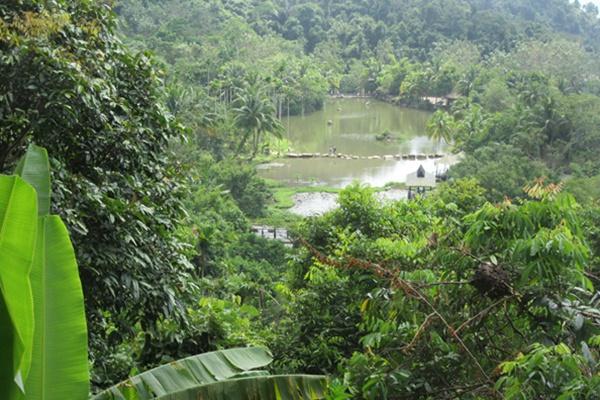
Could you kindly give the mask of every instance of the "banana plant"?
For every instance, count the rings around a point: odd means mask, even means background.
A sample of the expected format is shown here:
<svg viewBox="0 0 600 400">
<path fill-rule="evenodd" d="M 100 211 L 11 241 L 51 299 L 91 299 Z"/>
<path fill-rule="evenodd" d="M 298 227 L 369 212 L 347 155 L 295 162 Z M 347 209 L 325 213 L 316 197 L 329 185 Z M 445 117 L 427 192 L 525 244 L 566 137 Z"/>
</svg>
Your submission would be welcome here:
<svg viewBox="0 0 600 400">
<path fill-rule="evenodd" d="M 37 232 L 37 200 L 35 190 L 18 176 L 0 176 L 0 342 L 2 346 L 0 353 L 0 399 L 14 399 L 25 391 L 24 383 L 28 377 L 31 364 L 34 329 L 33 302 L 29 276 L 33 262 Z"/>
<path fill-rule="evenodd" d="M 16 172 L 36 189 L 38 201 L 38 222 L 36 246 L 31 274 L 31 283 L 33 296 L 34 320 L 33 354 L 30 373 L 25 386 L 26 400 L 87 399 L 89 390 L 89 379 L 87 349 L 87 330 L 84 307 L 83 293 L 74 251 L 67 229 L 59 216 L 50 215 L 50 200 L 51 196 L 50 169 L 47 152 L 43 147 L 31 146 L 18 165 Z"/>
<path fill-rule="evenodd" d="M 286 400 L 323 399 L 327 381 L 324 376 L 295 375 L 271 376 L 265 371 L 256 369 L 265 367 L 272 362 L 272 357 L 265 348 L 237 348 L 201 354 L 167 364 L 133 377 L 95 396 L 92 400 L 137 400 L 158 399 L 181 400 L 196 399 L 219 400 Z"/>
<path fill-rule="evenodd" d="M 83 400 L 88 397 L 89 379 L 87 352 L 87 333 L 81 284 L 74 252 L 66 227 L 58 216 L 50 215 L 50 174 L 48 157 L 45 149 L 32 145 L 18 164 L 16 173 L 21 176 L 0 177 L 0 265 L 1 292 L 0 301 L 7 313 L 0 306 L 0 320 L 11 323 L 0 325 L 1 336 L 12 337 L 12 369 L 8 365 L 6 353 L 0 357 L 0 398 L 11 400 L 52 400 L 64 399 Z M 5 379 L 12 376 L 14 380 L 3 393 Z M 18 306 L 20 311 L 13 311 Z"/>
</svg>

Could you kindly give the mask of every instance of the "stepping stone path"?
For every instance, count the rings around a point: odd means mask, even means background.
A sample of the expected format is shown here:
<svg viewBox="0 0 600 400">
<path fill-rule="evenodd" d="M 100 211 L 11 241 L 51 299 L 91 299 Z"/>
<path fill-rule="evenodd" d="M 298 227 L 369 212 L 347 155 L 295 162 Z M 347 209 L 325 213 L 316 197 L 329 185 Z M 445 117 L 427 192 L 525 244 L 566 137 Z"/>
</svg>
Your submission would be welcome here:
<svg viewBox="0 0 600 400">
<path fill-rule="evenodd" d="M 341 153 L 332 154 L 320 153 L 285 153 L 286 158 L 306 159 L 311 158 L 327 158 L 350 159 L 358 159 L 381 160 L 415 160 L 438 159 L 442 158 L 446 155 L 436 153 L 424 154 L 407 154 L 385 155 L 382 156 L 378 155 L 369 156 L 349 155 Z"/>
</svg>

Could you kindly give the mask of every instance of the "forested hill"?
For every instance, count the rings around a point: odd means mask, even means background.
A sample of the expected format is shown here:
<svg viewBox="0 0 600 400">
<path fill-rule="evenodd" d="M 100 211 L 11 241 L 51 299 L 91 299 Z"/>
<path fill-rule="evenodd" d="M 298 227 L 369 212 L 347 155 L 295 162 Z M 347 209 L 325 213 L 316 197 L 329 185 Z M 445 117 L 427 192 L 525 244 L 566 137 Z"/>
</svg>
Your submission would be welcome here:
<svg viewBox="0 0 600 400">
<path fill-rule="evenodd" d="M 565 0 L 510 0 L 488 1 L 480 0 L 334 1 L 306 1 L 142 0 L 119 0 L 114 7 L 122 33 L 128 43 L 140 50 L 149 49 L 168 66 L 170 82 L 179 82 L 187 91 L 184 101 L 181 88 L 169 89 L 175 114 L 181 111 L 180 103 L 193 103 L 207 112 L 215 110 L 214 102 L 229 103 L 236 89 L 256 79 L 268 87 L 279 116 L 313 111 L 320 108 L 328 91 L 348 93 L 364 92 L 393 98 L 405 105 L 419 106 L 421 97 L 443 95 L 454 89 L 472 67 L 488 61 L 497 67 L 509 55 L 529 72 L 555 70 L 554 64 L 570 65 L 585 82 L 598 71 L 596 54 L 600 48 L 600 21 L 597 7 L 591 4 L 584 6 Z M 182 117 L 189 127 L 197 122 Z M 516 69 L 514 62 L 501 68 Z"/>
<path fill-rule="evenodd" d="M 301 42 L 308 53 L 337 55 L 345 59 L 356 58 L 365 59 L 392 48 L 397 55 L 426 59 L 431 49 L 442 43 L 454 40 L 465 40 L 478 44 L 485 54 L 498 49 L 510 50 L 518 41 L 529 38 L 544 38 L 557 33 L 576 40 L 583 40 L 586 47 L 598 49 L 600 45 L 600 24 L 597 17 L 598 7 L 590 3 L 582 7 L 580 3 L 563 0 L 381 0 L 362 1 L 358 0 L 338 2 L 333 1 L 243 0 L 230 1 L 172 0 L 163 1 L 143 0 L 123 0 L 117 10 L 124 18 L 127 33 L 144 37 L 152 36 L 161 41 L 179 40 L 184 43 L 204 44 L 209 34 L 223 32 L 236 16 L 262 36 L 280 36 L 287 40 Z"/>
<path fill-rule="evenodd" d="M 305 113 L 320 109 L 328 93 L 369 94 L 403 106 L 431 108 L 427 98 L 456 93 L 464 99 L 451 112 L 452 118 L 438 113 L 431 123 L 454 141 L 454 150 L 467 153 L 465 162 L 453 169 L 455 176 L 475 176 L 497 198 L 519 195 L 523 183 L 534 176 L 548 176 L 554 179 L 575 173 L 588 177 L 596 175 L 598 164 L 594 149 L 599 140 L 595 125 L 600 84 L 600 22 L 598 6 L 563 0 L 389 0 L 353 1 L 175 0 L 122 0 L 113 8 L 119 17 L 119 26 L 126 41 L 139 49 L 151 49 L 168 69 L 167 102 L 171 112 L 198 134 L 207 124 L 211 127 L 196 137 L 210 154 L 218 159 L 229 150 L 244 145 L 231 130 L 233 101 L 243 88 L 259 88 L 269 99 L 263 106 L 274 108 L 277 117 Z M 506 185 L 498 191 L 498 168 L 488 168 L 500 153 L 514 169 L 509 175 L 503 168 Z M 220 135 L 205 134 L 219 130 Z"/>
</svg>

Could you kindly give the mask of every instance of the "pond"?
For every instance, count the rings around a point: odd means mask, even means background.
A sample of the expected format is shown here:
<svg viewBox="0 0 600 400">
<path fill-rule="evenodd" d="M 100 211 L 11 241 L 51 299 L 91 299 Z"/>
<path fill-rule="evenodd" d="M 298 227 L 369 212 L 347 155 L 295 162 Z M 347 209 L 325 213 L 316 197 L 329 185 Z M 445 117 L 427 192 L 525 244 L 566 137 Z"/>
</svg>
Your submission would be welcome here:
<svg viewBox="0 0 600 400">
<path fill-rule="evenodd" d="M 390 159 L 368 159 L 359 157 L 404 154 L 418 154 L 445 153 L 445 144 L 431 141 L 426 135 L 426 126 L 430 113 L 423 111 L 399 107 L 373 99 L 355 98 L 327 99 L 322 110 L 304 116 L 284 117 L 285 137 L 289 140 L 291 147 L 290 151 L 301 153 L 318 153 L 327 154 L 334 146 L 337 152 L 357 157 L 357 159 L 321 158 L 299 159 L 281 159 L 267 165 L 259 166 L 259 173 L 263 177 L 280 181 L 290 186 L 324 185 L 342 188 L 356 181 L 376 187 L 380 187 L 390 182 L 404 182 L 407 174 L 412 173 L 421 165 L 429 172 L 439 172 L 446 168 L 447 159 L 406 160 Z M 387 131 L 392 139 L 380 141 L 375 137 Z"/>
</svg>

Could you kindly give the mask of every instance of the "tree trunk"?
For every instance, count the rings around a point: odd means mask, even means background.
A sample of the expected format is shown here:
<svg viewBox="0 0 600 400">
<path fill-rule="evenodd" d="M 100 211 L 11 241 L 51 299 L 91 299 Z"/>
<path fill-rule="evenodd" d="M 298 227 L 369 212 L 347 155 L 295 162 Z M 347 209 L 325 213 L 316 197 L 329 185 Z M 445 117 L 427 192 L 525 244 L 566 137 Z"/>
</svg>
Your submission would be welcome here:
<svg viewBox="0 0 600 400">
<path fill-rule="evenodd" d="M 236 157 L 240 154 L 244 147 L 247 141 L 249 136 L 250 136 L 250 132 L 246 131 L 246 132 L 242 138 L 242 139 L 235 154 Z"/>
<path fill-rule="evenodd" d="M 290 138 L 290 100 L 288 96 L 287 101 L 287 131 L 288 141 Z"/>
</svg>

